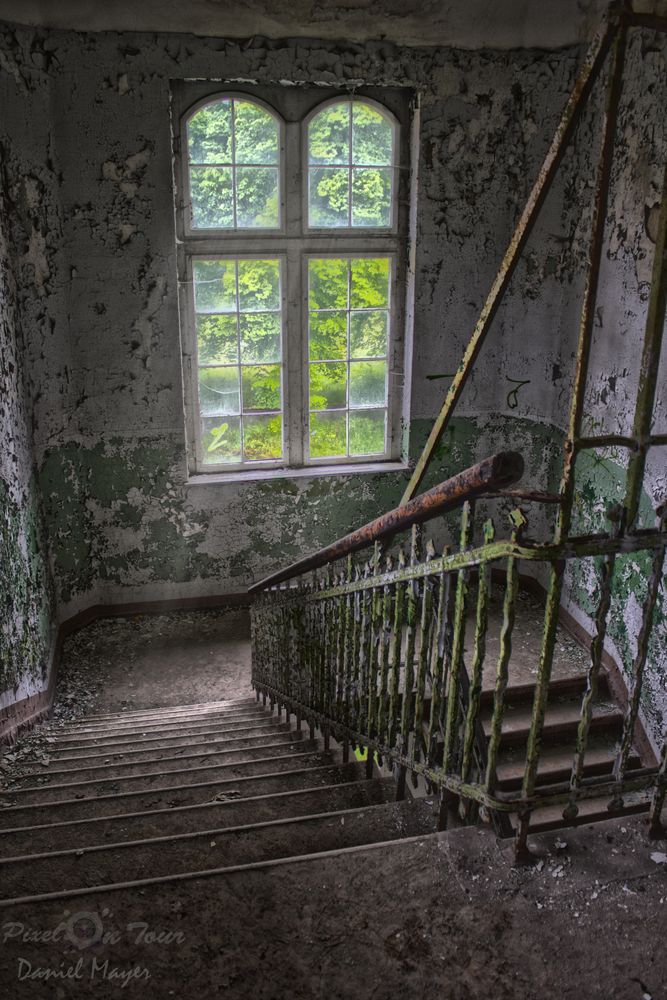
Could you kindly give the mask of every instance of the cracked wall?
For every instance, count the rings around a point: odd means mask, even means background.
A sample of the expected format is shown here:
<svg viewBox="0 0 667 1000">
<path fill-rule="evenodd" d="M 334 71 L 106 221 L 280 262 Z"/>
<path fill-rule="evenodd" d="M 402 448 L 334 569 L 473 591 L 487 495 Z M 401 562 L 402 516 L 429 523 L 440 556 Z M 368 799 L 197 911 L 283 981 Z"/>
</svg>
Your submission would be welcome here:
<svg viewBox="0 0 667 1000">
<path fill-rule="evenodd" d="M 35 175 L 27 176 L 20 190 L 9 183 L 10 150 L 4 142 L 0 147 L 0 709 L 39 693 L 48 683 L 54 640 L 55 603 L 44 529 L 44 521 L 33 456 L 30 411 L 25 385 L 25 348 L 21 336 L 22 279 L 27 275 L 35 291 L 44 289 L 50 275 L 44 249 L 44 235 L 32 226 L 28 235 L 20 226 L 20 216 L 36 212 L 40 194 L 39 181 Z"/>
<path fill-rule="evenodd" d="M 406 87 L 422 95 L 417 216 L 415 335 L 409 451 L 418 455 L 477 316 L 569 93 L 582 53 L 577 46 L 555 51 L 470 51 L 406 48 L 383 42 L 361 44 L 252 38 L 241 42 L 179 35 L 84 34 L 5 27 L 0 46 L 0 68 L 9 116 L 0 123 L 0 134 L 12 132 L 37 94 L 47 97 L 40 121 L 41 164 L 33 146 L 10 164 L 12 181 L 33 213 L 23 251 L 26 357 L 37 462 L 61 615 L 68 616 L 91 604 L 195 596 L 236 591 L 307 550 L 316 548 L 397 502 L 408 477 L 400 472 L 228 484 L 187 485 L 178 320 L 169 115 L 170 80 L 186 78 L 346 86 L 357 83 Z M 587 243 L 599 93 L 539 221 L 501 311 L 429 476 L 428 484 L 500 448 L 517 447 L 527 456 L 526 486 L 555 489 L 571 379 Z M 646 250 L 644 201 L 625 190 L 654 184 L 655 162 L 648 170 L 642 151 L 659 96 L 655 85 L 665 53 L 638 35 L 631 72 L 639 81 L 647 66 L 651 80 L 640 112 L 631 87 L 623 118 L 628 166 L 617 178 L 610 228 L 610 259 L 627 262 Z M 636 343 L 644 281 L 628 266 L 604 277 L 609 315 L 619 297 L 628 304 L 626 344 Z M 622 372 L 634 363 L 632 347 L 626 360 L 606 343 L 612 370 L 600 392 L 598 408 L 612 413 L 626 389 Z M 588 614 L 595 584 L 571 580 L 569 598 Z M 551 520 L 531 512 L 531 533 L 545 534 Z M 589 519 L 600 502 L 595 478 L 588 474 L 590 504 Z M 628 602 L 624 619 L 628 636 L 637 617 Z M 633 220 L 631 233 L 619 225 L 627 215 Z"/>
</svg>

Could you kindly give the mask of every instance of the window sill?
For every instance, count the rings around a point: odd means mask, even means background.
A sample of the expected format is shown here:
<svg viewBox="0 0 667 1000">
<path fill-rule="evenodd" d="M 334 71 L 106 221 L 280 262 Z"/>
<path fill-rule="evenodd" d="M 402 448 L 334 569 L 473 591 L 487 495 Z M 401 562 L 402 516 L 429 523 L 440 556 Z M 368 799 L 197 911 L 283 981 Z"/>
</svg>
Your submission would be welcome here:
<svg viewBox="0 0 667 1000">
<path fill-rule="evenodd" d="M 283 479 L 288 480 L 327 477 L 345 477 L 353 475 L 408 471 L 409 465 L 402 461 L 388 461 L 351 464 L 347 465 L 330 465 L 312 466 L 295 469 L 284 468 L 241 471 L 191 474 L 186 481 L 185 486 L 206 486 L 258 482 Z"/>
</svg>

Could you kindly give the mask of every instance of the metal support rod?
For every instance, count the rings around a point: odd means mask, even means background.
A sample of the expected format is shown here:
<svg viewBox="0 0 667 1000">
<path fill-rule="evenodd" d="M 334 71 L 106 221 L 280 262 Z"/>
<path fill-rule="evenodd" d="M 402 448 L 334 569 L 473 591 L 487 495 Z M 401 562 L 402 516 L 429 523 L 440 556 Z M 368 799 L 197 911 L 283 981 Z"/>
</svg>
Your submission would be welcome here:
<svg viewBox="0 0 667 1000">
<path fill-rule="evenodd" d="M 655 249 L 650 296 L 646 323 L 645 336 L 639 370 L 638 389 L 632 435 L 639 441 L 639 449 L 629 457 L 625 505 L 626 513 L 626 528 L 631 528 L 637 516 L 643 483 L 648 447 L 647 439 L 650 431 L 654 407 L 667 305 L 667 168 L 666 164 L 663 183 L 662 198 Z"/>
<path fill-rule="evenodd" d="M 567 537 L 571 526 L 576 456 L 574 445 L 580 434 L 592 338 L 610 184 L 617 117 L 622 86 L 627 29 L 622 26 L 615 34 L 605 103 L 600 156 L 597 173 L 587 280 L 582 307 L 575 373 L 560 489 L 562 503 L 558 510 L 554 539 L 557 544 Z M 524 798 L 530 798 L 534 790 L 541 750 L 542 734 L 550 681 L 564 571 L 564 564 L 560 560 L 552 563 L 549 578 L 543 633 L 522 789 Z M 518 856 L 526 851 L 530 812 L 527 808 L 522 814 L 516 842 Z"/>
<path fill-rule="evenodd" d="M 549 149 L 516 227 L 497 274 L 439 413 L 401 501 L 404 505 L 415 496 L 475 363 L 529 236 L 553 181 L 565 150 L 570 140 L 594 83 L 600 71 L 617 28 L 611 20 L 604 25 L 591 44 L 578 77 L 564 109 Z"/>
</svg>

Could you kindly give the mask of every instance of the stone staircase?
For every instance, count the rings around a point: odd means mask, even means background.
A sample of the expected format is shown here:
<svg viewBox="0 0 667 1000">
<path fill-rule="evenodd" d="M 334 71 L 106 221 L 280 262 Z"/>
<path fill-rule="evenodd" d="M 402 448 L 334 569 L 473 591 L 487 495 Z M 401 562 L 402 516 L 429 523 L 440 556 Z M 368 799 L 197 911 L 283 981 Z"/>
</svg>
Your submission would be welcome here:
<svg viewBox="0 0 667 1000">
<path fill-rule="evenodd" d="M 421 836 L 435 831 L 433 807 L 422 798 L 395 802 L 395 784 L 390 777 L 366 777 L 366 765 L 355 760 L 344 764 L 340 750 L 328 750 L 248 697 L 221 702 L 92 716 L 44 728 L 39 763 L 25 763 L 0 794 L 0 905 L 64 898 L 128 886 L 150 885 L 292 858 Z"/>
</svg>

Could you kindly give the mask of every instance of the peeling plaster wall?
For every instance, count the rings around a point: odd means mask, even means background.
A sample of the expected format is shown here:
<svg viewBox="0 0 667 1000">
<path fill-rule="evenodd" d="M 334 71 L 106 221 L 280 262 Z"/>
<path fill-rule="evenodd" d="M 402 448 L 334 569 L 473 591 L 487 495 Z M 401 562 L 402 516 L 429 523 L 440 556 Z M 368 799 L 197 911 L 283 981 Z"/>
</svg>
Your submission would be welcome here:
<svg viewBox="0 0 667 1000">
<path fill-rule="evenodd" d="M 0 72 L 11 117 L 0 121 L 0 139 L 25 112 L 26 95 L 48 88 L 49 108 L 39 126 L 49 131 L 34 201 L 47 225 L 28 241 L 35 277 L 25 308 L 34 319 L 26 348 L 35 430 L 35 445 L 61 616 L 95 603 L 204 595 L 238 590 L 305 550 L 317 547 L 398 501 L 406 474 L 385 473 L 222 485 L 186 485 L 172 196 L 169 80 L 190 78 L 347 85 L 353 82 L 409 87 L 422 95 L 417 216 L 416 290 L 410 452 L 418 455 L 448 383 L 444 376 L 455 370 L 572 85 L 582 53 L 576 46 L 558 51 L 473 51 L 403 48 L 382 41 L 361 45 L 307 40 L 237 42 L 181 35 L 86 34 L 6 28 L 0 48 Z M 526 485 L 555 489 L 572 372 L 587 243 L 598 105 L 591 108 L 512 282 L 509 294 L 429 475 L 429 483 L 500 448 L 516 447 L 527 456 Z M 618 260 L 636 259 L 643 245 L 643 208 L 633 223 L 639 236 L 613 229 Z M 604 279 L 609 308 L 622 292 L 631 314 L 635 296 L 617 276 Z M 623 202 L 634 166 L 617 178 L 614 211 L 619 218 L 638 206 Z M 592 584 L 571 582 L 569 596 L 585 614 L 590 610 Z M 633 73 L 648 64 L 657 75 L 661 57 L 643 43 L 634 55 Z M 628 129 L 650 125 L 630 103 L 623 117 Z M 546 534 L 550 518 L 531 514 L 531 534 Z M 15 185 L 21 182 L 22 163 L 13 163 Z M 591 512 L 599 500 L 590 478 Z M 609 381 L 603 406 L 614 407 Z M 634 315 L 626 342 L 637 337 Z M 625 143 L 639 150 L 640 134 Z"/>
<path fill-rule="evenodd" d="M 635 409 L 640 352 L 644 334 L 654 259 L 654 242 L 667 153 L 667 39 L 645 31 L 630 33 L 626 62 L 626 80 L 619 109 L 618 144 L 613 171 L 590 370 L 586 391 L 585 434 L 631 434 Z M 606 507 L 624 500 L 627 454 L 624 449 L 606 449 L 582 455 L 577 464 L 577 514 L 574 527 L 582 532 L 608 530 Z M 651 559 L 625 555 L 617 560 L 608 645 L 628 674 L 637 651 L 637 637 L 642 620 Z M 663 577 L 647 658 L 648 669 L 642 708 L 648 731 L 658 738 L 667 731 L 667 595 Z M 598 597 L 599 568 L 589 559 L 572 566 L 566 581 L 566 598 L 575 617 L 592 619 Z M 641 527 L 654 527 L 656 508 L 667 500 L 667 447 L 650 451 L 638 518 Z M 659 371 L 657 399 L 653 414 L 653 434 L 667 433 L 667 341 L 665 337 Z M 590 140 L 590 131 L 584 129 L 579 141 L 583 149 Z"/>
<path fill-rule="evenodd" d="M 423 95 L 415 328 L 411 451 L 417 454 L 447 383 L 426 377 L 454 369 L 567 96 L 580 53 L 576 48 L 554 53 L 525 51 L 473 53 L 439 49 L 401 49 L 389 44 L 345 45 L 309 41 L 240 43 L 185 37 L 17 31 L 6 34 L 6 56 L 30 78 L 29 53 L 41 46 L 49 52 L 52 133 L 57 150 L 63 260 L 49 305 L 57 319 L 54 338 L 30 346 L 37 452 L 60 603 L 64 615 L 96 602 L 183 596 L 237 590 L 304 549 L 316 547 L 398 500 L 406 476 L 387 474 L 186 487 L 171 176 L 169 81 L 174 78 L 224 78 L 276 83 L 285 80 L 337 85 L 356 80 L 418 89 Z M 499 353 L 494 347 L 469 389 L 456 431 L 472 460 L 520 440 L 534 460 L 530 476 L 542 482 L 546 453 L 531 446 L 538 428 L 553 423 L 552 405 L 538 379 L 522 390 L 520 411 L 508 404 L 508 395 L 533 361 L 522 345 L 519 364 L 511 346 Z M 561 324 L 568 280 L 555 270 L 530 307 L 541 322 L 548 308 Z M 569 209 L 556 197 L 545 224 L 558 231 Z M 450 449 L 443 449 L 432 479 L 457 466 Z M 521 272 L 516 294 L 529 303 L 523 284 L 537 285 L 535 275 Z M 514 328 L 511 309 L 501 321 Z M 502 417 L 517 417 L 516 428 Z"/>
<path fill-rule="evenodd" d="M 53 650 L 55 615 L 55 602 L 44 529 L 44 521 L 33 456 L 30 411 L 25 385 L 26 344 L 21 339 L 21 316 L 25 298 L 21 289 L 29 284 L 37 291 L 48 279 L 48 268 L 45 263 L 43 234 L 32 225 L 27 232 L 21 223 L 38 212 L 39 176 L 27 173 L 22 183 L 14 184 L 9 179 L 14 162 L 12 149 L 3 141 L 0 145 L 0 709 L 41 692 L 48 682 Z M 32 111 L 44 118 L 45 93 L 29 101 Z M 4 78 L 0 83 L 0 106 L 5 107 L 6 83 Z M 17 137 L 22 134 L 18 122 L 14 122 Z"/>
</svg>

